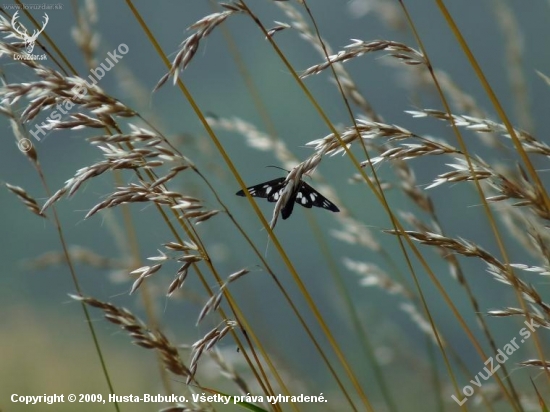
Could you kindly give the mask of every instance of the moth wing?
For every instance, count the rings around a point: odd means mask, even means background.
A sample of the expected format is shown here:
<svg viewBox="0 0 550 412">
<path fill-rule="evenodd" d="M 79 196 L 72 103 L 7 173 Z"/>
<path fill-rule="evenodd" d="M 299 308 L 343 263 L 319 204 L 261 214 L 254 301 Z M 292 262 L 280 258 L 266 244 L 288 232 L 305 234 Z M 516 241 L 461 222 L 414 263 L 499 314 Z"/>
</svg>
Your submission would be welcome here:
<svg viewBox="0 0 550 412">
<path fill-rule="evenodd" d="M 253 186 L 247 187 L 247 190 L 251 196 L 255 197 L 264 198 L 271 202 L 276 202 L 284 188 L 285 177 L 275 179 Z M 245 196 L 244 190 L 241 190 L 236 193 L 236 195 L 241 196 Z"/>
<path fill-rule="evenodd" d="M 277 202 L 282 194 L 286 185 L 282 184 L 270 194 L 267 198 L 268 201 L 271 202 Z"/>
<path fill-rule="evenodd" d="M 298 191 L 295 202 L 302 206 L 308 208 L 312 208 L 313 206 L 323 208 L 335 212 L 340 212 L 337 206 L 305 182 L 302 182 L 302 184 Z"/>
</svg>

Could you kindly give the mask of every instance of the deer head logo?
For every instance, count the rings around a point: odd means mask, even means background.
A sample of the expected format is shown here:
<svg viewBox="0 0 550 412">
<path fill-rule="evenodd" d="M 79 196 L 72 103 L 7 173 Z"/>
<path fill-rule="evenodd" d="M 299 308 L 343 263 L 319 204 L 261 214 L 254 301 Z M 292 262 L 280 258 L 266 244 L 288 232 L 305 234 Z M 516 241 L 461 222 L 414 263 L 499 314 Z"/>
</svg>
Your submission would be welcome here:
<svg viewBox="0 0 550 412">
<path fill-rule="evenodd" d="M 11 24 L 14 30 L 25 43 L 25 49 L 28 54 L 32 54 L 35 44 L 37 38 L 44 30 L 49 20 L 48 16 L 45 12 L 44 17 L 44 22 L 42 28 L 39 30 L 34 30 L 32 35 L 29 35 L 27 31 L 21 23 L 17 22 L 18 15 L 19 11 L 16 11 L 11 20 Z"/>
</svg>

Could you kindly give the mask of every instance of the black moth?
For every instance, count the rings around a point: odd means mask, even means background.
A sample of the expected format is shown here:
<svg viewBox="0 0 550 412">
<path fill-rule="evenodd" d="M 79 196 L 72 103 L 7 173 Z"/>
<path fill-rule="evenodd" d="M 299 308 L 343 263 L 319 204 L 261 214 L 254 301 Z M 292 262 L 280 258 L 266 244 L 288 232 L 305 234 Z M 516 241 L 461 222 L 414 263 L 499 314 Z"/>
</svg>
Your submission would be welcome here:
<svg viewBox="0 0 550 412">
<path fill-rule="evenodd" d="M 292 213 L 295 202 L 306 208 L 312 208 L 312 206 L 320 207 L 335 212 L 339 212 L 338 207 L 301 179 L 289 200 L 284 206 L 281 211 L 283 219 L 287 219 Z M 252 197 L 266 198 L 270 202 L 277 202 L 279 199 L 287 183 L 283 177 L 272 180 L 246 188 Z M 235 194 L 241 196 L 245 196 L 244 190 L 241 190 Z"/>
</svg>

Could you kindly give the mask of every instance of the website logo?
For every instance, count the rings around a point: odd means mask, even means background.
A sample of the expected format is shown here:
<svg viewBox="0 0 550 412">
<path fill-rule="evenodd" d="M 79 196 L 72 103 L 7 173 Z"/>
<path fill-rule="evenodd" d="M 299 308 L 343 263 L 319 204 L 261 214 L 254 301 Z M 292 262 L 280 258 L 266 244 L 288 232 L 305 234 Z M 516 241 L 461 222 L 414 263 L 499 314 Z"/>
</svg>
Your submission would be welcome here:
<svg viewBox="0 0 550 412">
<path fill-rule="evenodd" d="M 45 12 L 43 17 L 44 21 L 41 29 L 33 31 L 31 36 L 22 24 L 17 21 L 18 17 L 19 11 L 16 11 L 12 17 L 11 24 L 15 32 L 15 35 L 24 41 L 26 53 L 14 56 L 18 60 L 44 60 L 48 58 L 45 54 L 39 55 L 34 55 L 33 52 L 35 45 L 36 40 L 38 37 L 44 30 L 49 21 L 49 16 Z"/>
</svg>

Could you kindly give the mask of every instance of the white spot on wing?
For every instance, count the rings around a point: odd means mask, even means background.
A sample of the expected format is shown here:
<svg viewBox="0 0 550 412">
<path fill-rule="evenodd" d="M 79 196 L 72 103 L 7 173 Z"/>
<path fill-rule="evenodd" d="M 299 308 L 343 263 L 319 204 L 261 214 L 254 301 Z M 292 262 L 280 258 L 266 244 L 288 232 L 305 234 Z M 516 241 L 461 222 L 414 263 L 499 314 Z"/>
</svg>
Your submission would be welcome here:
<svg viewBox="0 0 550 412">
<path fill-rule="evenodd" d="M 272 190 L 272 187 L 268 185 L 266 185 L 263 187 L 267 190 L 265 190 L 267 196 Z"/>
<path fill-rule="evenodd" d="M 301 200 L 301 204 L 304 205 L 308 202 L 307 198 L 303 197 Z"/>
<path fill-rule="evenodd" d="M 316 195 L 313 193 L 311 193 L 310 196 L 311 200 L 314 202 L 316 198 Z"/>
</svg>

